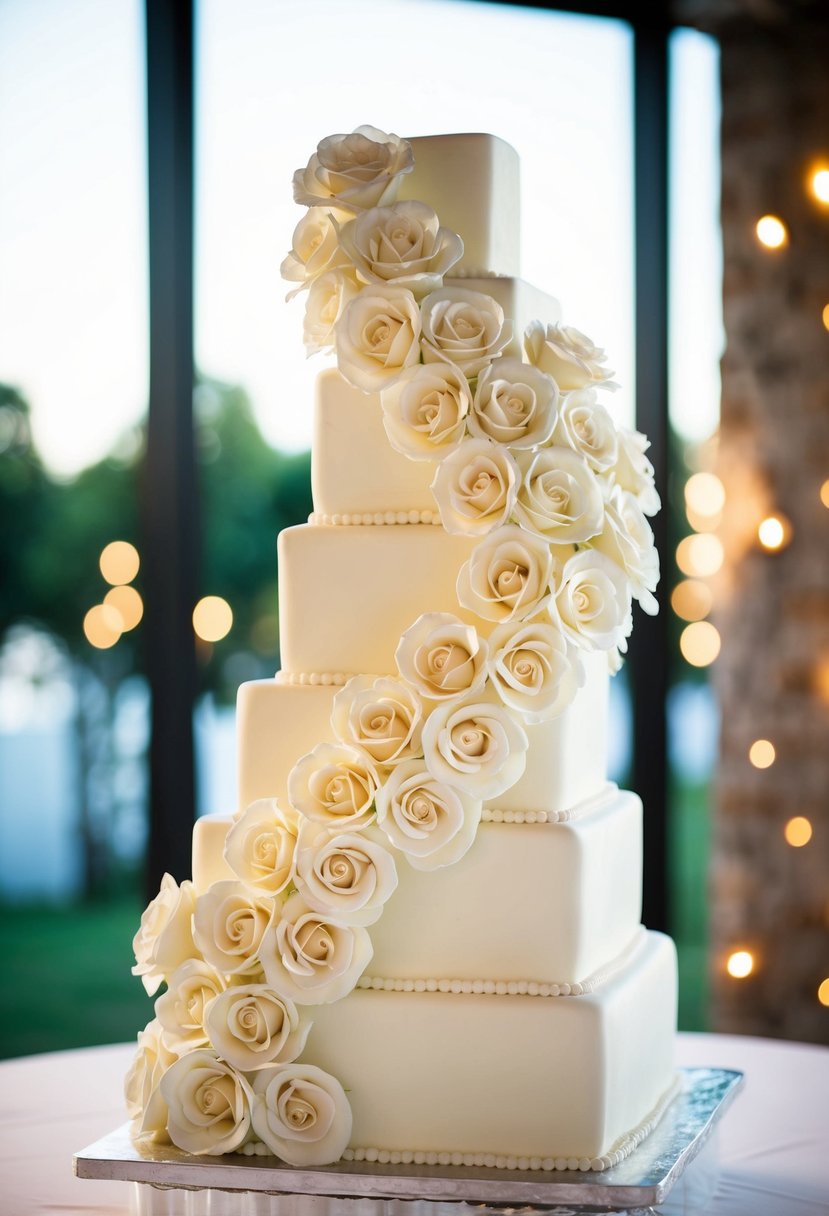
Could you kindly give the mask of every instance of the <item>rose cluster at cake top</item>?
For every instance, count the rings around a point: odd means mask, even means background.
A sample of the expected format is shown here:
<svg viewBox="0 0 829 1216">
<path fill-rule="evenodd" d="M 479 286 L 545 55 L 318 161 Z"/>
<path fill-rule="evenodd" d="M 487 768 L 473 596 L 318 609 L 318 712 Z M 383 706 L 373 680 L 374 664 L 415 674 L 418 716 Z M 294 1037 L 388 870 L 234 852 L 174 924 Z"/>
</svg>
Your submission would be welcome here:
<svg viewBox="0 0 829 1216">
<path fill-rule="evenodd" d="M 520 336 L 494 296 L 444 280 L 463 254 L 462 237 L 444 227 L 428 201 L 396 200 L 402 178 L 415 167 L 411 143 L 368 126 L 323 140 L 305 168 L 294 174 L 294 199 L 309 208 L 294 232 L 293 248 L 282 264 L 282 275 L 308 291 L 304 329 L 307 352 L 333 349 L 343 378 L 366 393 L 379 393 L 389 443 L 408 458 L 435 463 L 432 490 L 443 526 L 449 532 L 487 538 L 462 575 L 457 594 L 462 605 L 488 621 L 525 617 L 546 607 L 556 625 L 577 648 L 608 650 L 614 666 L 632 626 L 631 597 L 653 614 L 659 563 L 647 517 L 660 508 L 644 435 L 616 425 L 597 391 L 615 388 L 602 351 L 575 328 L 534 319 Z"/>
<path fill-rule="evenodd" d="M 373 956 L 370 932 L 398 885 L 398 864 L 429 871 L 460 862 L 475 841 L 485 801 L 497 797 L 521 779 L 529 745 L 527 728 L 563 713 L 584 680 L 580 652 L 593 649 L 617 656 L 630 628 L 632 594 L 651 611 L 658 568 L 645 512 L 658 507 L 643 437 L 616 428 L 595 391 L 610 384 L 602 355 L 579 332 L 534 321 L 524 334 L 525 362 L 514 345 L 511 323 L 493 297 L 442 282 L 463 251 L 461 242 L 424 202 L 394 202 L 401 175 L 413 167 L 411 145 L 367 126 L 324 141 L 294 180 L 295 197 L 309 206 L 283 271 L 308 289 L 306 345 L 334 345 L 343 376 L 365 391 L 379 390 L 389 441 L 410 458 L 435 462 L 434 492 L 444 528 L 480 539 L 457 577 L 458 600 L 480 620 L 477 628 L 446 612 L 425 612 L 403 632 L 395 654 L 397 676 L 356 675 L 333 696 L 332 735 L 296 761 L 288 777 L 288 806 L 268 797 L 242 809 L 226 836 L 224 858 L 233 876 L 199 891 L 166 875 L 135 936 L 135 971 L 152 997 L 165 984 L 127 1080 L 127 1104 L 138 1136 L 170 1140 L 189 1153 L 225 1153 L 260 1144 L 293 1165 L 337 1161 L 350 1141 L 352 1112 L 341 1081 L 301 1061 L 313 1006 L 340 1000 L 355 988 Z"/>
</svg>

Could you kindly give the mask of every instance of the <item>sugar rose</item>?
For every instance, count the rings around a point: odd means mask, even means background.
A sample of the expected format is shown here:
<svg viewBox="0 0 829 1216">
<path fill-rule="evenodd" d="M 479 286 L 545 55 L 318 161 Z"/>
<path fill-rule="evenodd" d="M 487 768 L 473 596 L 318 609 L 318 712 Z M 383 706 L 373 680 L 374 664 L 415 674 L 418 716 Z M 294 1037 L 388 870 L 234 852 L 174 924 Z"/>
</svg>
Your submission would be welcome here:
<svg viewBox="0 0 829 1216">
<path fill-rule="evenodd" d="M 404 201 L 365 211 L 343 226 L 340 232 L 340 243 L 355 267 L 358 277 L 365 283 L 394 283 L 398 286 L 407 286 L 418 299 L 439 287 L 443 277 L 463 255 L 463 242 L 457 234 L 440 225 L 436 212 L 424 202 Z"/>
<path fill-rule="evenodd" d="M 568 448 L 552 447 L 524 456 L 521 461 L 522 477 L 515 504 L 515 516 L 526 529 L 554 544 L 579 544 L 596 535 L 602 528 L 604 517 L 604 505 L 598 480 L 584 459 Z"/>
<path fill-rule="evenodd" d="M 553 377 L 562 393 L 584 388 L 592 384 L 603 384 L 607 388 L 616 387 L 612 381 L 613 372 L 605 367 L 606 354 L 585 335 L 573 327 L 553 324 L 545 326 L 541 321 L 533 321 L 526 327 L 524 340 L 527 357 L 532 364 Z"/>
<path fill-rule="evenodd" d="M 553 607 L 554 618 L 572 643 L 579 647 L 590 650 L 611 650 L 623 646 L 632 626 L 630 589 L 622 569 L 604 554 L 590 547 L 578 552 L 566 561 L 558 577 Z"/>
<path fill-rule="evenodd" d="M 491 636 L 490 673 L 493 685 L 505 705 L 521 714 L 525 722 L 536 725 L 560 714 L 573 700 L 583 678 L 581 666 L 557 628 L 550 623 L 534 622 L 510 622 L 497 626 Z"/>
<path fill-rule="evenodd" d="M 617 485 L 623 490 L 631 494 L 644 515 L 653 517 L 659 510 L 661 505 L 660 498 L 654 483 L 655 478 L 653 465 L 645 454 L 650 444 L 646 436 L 639 432 L 621 428 L 619 432 L 618 460 L 615 467 L 612 471 Z"/>
<path fill-rule="evenodd" d="M 192 930 L 192 918 L 195 905 L 195 892 L 191 882 L 185 881 L 179 887 L 169 874 L 164 874 L 158 894 L 151 902 L 142 915 L 139 928 L 133 940 L 133 947 L 136 959 L 131 974 L 140 976 L 148 995 L 154 995 L 161 983 L 171 975 L 179 965 L 195 954 Z"/>
<path fill-rule="evenodd" d="M 193 918 L 195 942 L 206 961 L 225 974 L 245 976 L 256 974 L 259 969 L 259 952 L 263 936 L 274 916 L 274 901 L 250 889 L 240 882 L 222 881 L 211 885 L 206 892 L 197 899 Z"/>
<path fill-rule="evenodd" d="M 352 1113 L 344 1089 L 336 1078 L 309 1064 L 293 1064 L 258 1073 L 254 1085 L 253 1127 L 262 1142 L 283 1161 L 296 1166 L 325 1165 L 339 1160 L 351 1137 Z"/>
<path fill-rule="evenodd" d="M 362 125 L 350 134 L 332 135 L 322 140 L 305 168 L 296 171 L 293 180 L 294 199 L 298 203 L 310 206 L 325 206 L 339 213 L 355 213 L 365 209 L 390 203 L 396 196 L 401 175 L 412 171 L 414 160 L 411 144 L 393 134 L 387 134 L 369 125 Z"/>
<path fill-rule="evenodd" d="M 454 699 L 482 689 L 486 678 L 487 642 L 479 637 L 474 627 L 465 624 L 450 613 L 425 613 L 404 632 L 395 654 L 397 665 L 403 679 L 415 687 L 423 697 L 434 700 Z"/>
<path fill-rule="evenodd" d="M 221 1154 L 237 1150 L 247 1137 L 250 1129 L 253 1092 L 247 1080 L 213 1052 L 205 1048 L 183 1055 L 168 1069 L 161 1080 L 160 1089 L 169 1109 L 168 1128 L 170 1137 L 176 1146 L 194 1155 Z"/>
<path fill-rule="evenodd" d="M 292 880 L 294 872 L 294 855 L 299 827 L 297 813 L 290 807 L 281 806 L 276 799 L 260 799 L 248 806 L 231 828 L 226 838 L 224 853 L 225 859 L 238 878 L 249 887 L 261 893 L 273 896 L 284 890 Z"/>
<path fill-rule="evenodd" d="M 307 1019 L 301 1019 L 294 1003 L 264 984 L 243 984 L 230 987 L 207 1005 L 205 1023 L 213 1049 L 231 1066 L 243 1071 L 256 1071 L 276 1062 L 290 1063 L 302 1052 L 311 1024 Z"/>
<path fill-rule="evenodd" d="M 281 910 L 279 919 L 268 931 L 262 946 L 261 957 L 267 982 L 275 991 L 300 1005 L 314 1005 L 338 1000 L 352 990 L 371 959 L 373 950 L 366 928 L 346 924 L 324 913 L 312 910 L 298 892 L 288 899 Z"/>
<path fill-rule="evenodd" d="M 335 328 L 335 341 L 339 370 L 349 383 L 365 392 L 377 392 L 393 383 L 405 369 L 420 362 L 419 342 L 421 327 L 420 313 L 415 298 L 408 289 L 400 287 L 371 285 L 363 289 L 347 303 Z"/>
<path fill-rule="evenodd" d="M 567 445 L 583 455 L 590 467 L 597 473 L 605 473 L 614 467 L 618 458 L 618 437 L 615 426 L 609 413 L 598 401 L 594 390 L 586 389 L 568 393 L 562 407 L 553 442 L 563 446 Z"/>
<path fill-rule="evenodd" d="M 419 759 L 398 765 L 377 796 L 378 823 L 392 844 L 403 853 L 411 866 L 418 870 L 432 870 L 456 863 L 469 850 L 475 838 L 482 811 L 482 800 L 457 788 L 438 781 L 426 768 L 423 761 Z"/>
<path fill-rule="evenodd" d="M 137 1121 L 134 1131 L 142 1138 L 161 1140 L 166 1139 L 167 1108 L 158 1091 L 161 1078 L 178 1057 L 164 1045 L 160 1023 L 154 1019 L 139 1034 L 137 1051 L 124 1081 L 124 1091 L 127 1108 L 130 1118 Z"/>
<path fill-rule="evenodd" d="M 356 744 L 379 766 L 395 765 L 418 753 L 422 726 L 422 707 L 416 694 L 402 681 L 389 677 L 355 676 L 334 697 L 331 722 L 334 731 L 338 738 L 347 743 Z"/>
<path fill-rule="evenodd" d="M 157 998 L 155 1008 L 165 1047 L 177 1055 L 208 1044 L 208 1038 L 204 1026 L 204 1011 L 206 1004 L 226 988 L 226 982 L 220 973 L 202 959 L 192 958 L 181 965 L 168 980 L 168 987 L 164 994 Z"/>
<path fill-rule="evenodd" d="M 523 773 L 526 765 L 527 735 L 515 716 L 501 705 L 480 701 L 440 704 L 428 717 L 423 733 L 423 749 L 426 768 L 438 780 L 483 800 L 498 796 L 514 785 Z"/>
<path fill-rule="evenodd" d="M 333 836 L 321 825 L 308 821 L 302 826 L 297 862 L 296 886 L 308 905 L 316 911 L 328 914 L 348 924 L 370 925 L 379 919 L 385 903 L 397 887 L 397 873 L 393 858 L 377 839 L 373 839 L 369 833 L 344 833 Z"/>
<path fill-rule="evenodd" d="M 448 360 L 461 369 L 467 377 L 472 378 L 482 371 L 512 340 L 512 322 L 506 319 L 502 308 L 494 298 L 485 294 L 453 286 L 440 288 L 429 295 L 422 301 L 422 341 L 424 361 Z"/>
<path fill-rule="evenodd" d="M 288 794 L 291 805 L 305 817 L 330 829 L 360 830 L 369 823 L 374 813 L 374 797 L 379 781 L 378 774 L 367 751 L 345 743 L 332 744 L 321 743 L 295 765 L 288 776 Z"/>
<path fill-rule="evenodd" d="M 658 611 L 658 603 L 653 594 L 659 581 L 659 560 L 651 528 L 633 496 L 616 487 L 606 505 L 604 529 L 592 544 L 620 566 L 629 580 L 632 594 L 645 612 L 654 616 Z"/>
<path fill-rule="evenodd" d="M 546 443 L 550 438 L 557 419 L 558 390 L 552 377 L 515 357 L 502 357 L 493 361 L 479 376 L 468 427 L 471 433 L 513 448 L 530 448 Z"/>
<path fill-rule="evenodd" d="M 348 266 L 348 257 L 340 246 L 337 231 L 329 215 L 319 208 L 309 210 L 301 220 L 294 231 L 291 251 L 282 262 L 280 270 L 283 278 L 301 285 L 289 294 L 289 299 L 304 287 L 307 287 L 324 273 Z"/>
<path fill-rule="evenodd" d="M 522 619 L 540 610 L 547 601 L 553 565 L 550 544 L 515 525 L 507 525 L 492 532 L 476 545 L 471 556 L 461 569 L 457 583 L 458 600 L 462 605 L 485 619 L 499 622 Z"/>
<path fill-rule="evenodd" d="M 321 351 L 333 351 L 335 339 L 335 326 L 342 316 L 347 304 L 357 295 L 359 288 L 353 277 L 342 269 L 334 269 L 320 275 L 311 285 L 306 303 L 303 326 L 303 341 L 308 356 Z"/>
<path fill-rule="evenodd" d="M 458 368 L 448 362 L 417 365 L 403 373 L 396 383 L 381 392 L 384 426 L 391 446 L 412 460 L 438 460 L 457 447 L 465 437 L 465 425 L 471 402 L 471 395 L 466 378 Z"/>
<path fill-rule="evenodd" d="M 431 487 L 445 530 L 454 534 L 481 536 L 507 522 L 513 508 L 519 477 L 518 467 L 508 451 L 484 439 L 469 439 L 446 457 L 437 468 Z"/>
</svg>

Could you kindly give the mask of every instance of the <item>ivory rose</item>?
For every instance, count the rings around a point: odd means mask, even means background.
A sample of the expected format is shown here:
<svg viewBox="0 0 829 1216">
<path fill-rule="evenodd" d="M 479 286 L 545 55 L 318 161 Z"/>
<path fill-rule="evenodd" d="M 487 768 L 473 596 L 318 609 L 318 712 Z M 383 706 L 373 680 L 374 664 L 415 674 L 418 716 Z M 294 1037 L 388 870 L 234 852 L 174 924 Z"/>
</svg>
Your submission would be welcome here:
<svg viewBox="0 0 829 1216">
<path fill-rule="evenodd" d="M 162 1038 L 166 1048 L 178 1055 L 198 1047 L 207 1045 L 208 1039 L 204 1026 L 204 1009 L 207 1003 L 225 989 L 226 983 L 222 975 L 202 959 L 192 958 L 181 965 L 168 980 L 168 989 L 156 1000 L 155 1009 L 162 1032 Z"/>
<path fill-rule="evenodd" d="M 475 838 L 482 811 L 482 800 L 459 789 L 436 780 L 426 768 L 423 760 L 416 759 L 397 766 L 378 794 L 378 823 L 392 844 L 403 853 L 411 866 L 418 870 L 432 870 L 456 863 L 467 852 Z"/>
<path fill-rule="evenodd" d="M 425 203 L 416 201 L 401 201 L 390 206 L 373 208 L 363 212 L 342 227 L 339 237 L 342 248 L 353 264 L 359 279 L 366 283 L 394 283 L 398 286 L 407 286 L 418 299 L 438 288 L 444 276 L 463 255 L 463 242 L 457 234 L 442 226 L 434 209 Z"/>
<path fill-rule="evenodd" d="M 304 816 L 331 829 L 359 830 L 369 823 L 374 812 L 374 798 L 379 779 L 371 759 L 364 750 L 345 743 L 320 743 L 295 765 L 288 776 L 288 795 L 291 805 Z"/>
<path fill-rule="evenodd" d="M 562 392 L 580 389 L 593 384 L 602 384 L 609 388 L 615 388 L 612 379 L 613 372 L 605 367 L 606 357 L 604 350 L 595 346 L 589 338 L 574 327 L 552 324 L 545 325 L 536 319 L 526 327 L 524 339 L 525 348 L 529 362 L 553 378 Z"/>
<path fill-rule="evenodd" d="M 558 629 L 550 623 L 533 622 L 510 622 L 497 626 L 490 638 L 491 649 L 490 674 L 494 688 L 507 707 L 520 713 L 526 723 L 537 724 L 557 716 L 572 702 L 583 679 L 581 666 Z"/>
<path fill-rule="evenodd" d="M 301 285 L 289 294 L 289 299 L 297 292 L 308 286 L 326 272 L 349 266 L 348 257 L 340 247 L 337 231 L 329 215 L 318 207 L 307 211 L 294 230 L 291 250 L 281 264 L 280 271 L 283 278 Z"/>
<path fill-rule="evenodd" d="M 299 1166 L 330 1164 L 340 1159 L 351 1138 L 352 1122 L 351 1109 L 343 1087 L 337 1079 L 311 1064 L 292 1064 L 258 1073 L 254 1083 L 253 1127 L 256 1133 L 272 1152 L 289 1164 Z"/>
<path fill-rule="evenodd" d="M 345 743 L 356 744 L 378 765 L 385 766 L 396 764 L 416 754 L 419 750 L 422 725 L 422 708 L 418 697 L 404 682 L 391 677 L 354 676 L 334 697 L 331 722 L 335 735 Z"/>
<path fill-rule="evenodd" d="M 297 861 L 296 887 L 311 908 L 349 924 L 368 925 L 378 921 L 385 903 L 397 887 L 397 873 L 393 857 L 382 845 L 367 834 L 345 833 L 333 836 L 322 825 L 307 821 L 301 829 Z"/>
<path fill-rule="evenodd" d="M 402 678 L 415 687 L 420 695 L 431 700 L 449 700 L 482 690 L 486 678 L 487 642 L 479 637 L 475 629 L 450 613 L 427 613 L 421 615 L 403 634 L 394 656 Z"/>
<path fill-rule="evenodd" d="M 515 357 L 499 357 L 480 374 L 469 419 L 469 430 L 473 434 L 513 448 L 530 448 L 548 442 L 557 420 L 558 388 L 550 376 Z"/>
<path fill-rule="evenodd" d="M 130 1118 L 136 1121 L 136 1132 L 139 1136 L 157 1140 L 166 1139 L 167 1108 L 158 1091 L 160 1080 L 169 1067 L 175 1062 L 177 1056 L 164 1045 L 161 1024 L 154 1018 L 138 1035 L 137 1050 L 124 1082 L 124 1091 L 127 1109 Z"/>
<path fill-rule="evenodd" d="M 448 362 L 417 365 L 404 372 L 394 385 L 381 391 L 384 426 L 391 446 L 412 460 L 438 460 L 457 447 L 465 437 L 465 425 L 471 402 L 471 396 L 466 378 L 458 368 Z"/>
<path fill-rule="evenodd" d="M 303 1050 L 311 1023 L 301 1018 L 294 1003 L 263 984 L 244 984 L 231 987 L 210 1001 L 205 1012 L 205 1023 L 212 1047 L 231 1066 L 243 1071 L 255 1071 L 277 1062 L 292 1063 Z"/>
<path fill-rule="evenodd" d="M 424 727 L 423 744 L 425 766 L 436 779 L 483 800 L 498 796 L 514 785 L 524 772 L 528 742 L 526 732 L 515 716 L 501 705 L 485 701 L 466 700 L 459 704 L 454 702 L 439 706 L 431 712 Z"/>
<path fill-rule="evenodd" d="M 472 378 L 479 374 L 513 339 L 512 321 L 506 319 L 501 305 L 492 296 L 454 286 L 437 289 L 422 301 L 422 342 L 424 361 L 448 360 L 461 369 L 467 377 Z"/>
<path fill-rule="evenodd" d="M 646 613 L 654 616 L 658 611 L 658 603 L 653 594 L 659 581 L 659 560 L 650 525 L 632 495 L 616 487 L 606 504 L 604 529 L 591 543 L 623 569 L 629 581 L 632 594 Z"/>
<path fill-rule="evenodd" d="M 522 478 L 515 504 L 515 516 L 523 527 L 547 541 L 557 544 L 579 544 L 601 532 L 604 516 L 604 505 L 598 480 L 584 459 L 569 448 L 553 447 L 521 457 Z"/>
<path fill-rule="evenodd" d="M 170 977 L 178 966 L 195 953 L 192 930 L 192 918 L 195 905 L 195 892 L 191 882 L 185 880 L 180 887 L 168 873 L 162 879 L 159 893 L 150 903 L 142 915 L 139 928 L 133 940 L 136 962 L 131 974 L 140 976 L 148 995 L 153 996 L 164 979 Z"/>
<path fill-rule="evenodd" d="M 274 901 L 250 889 L 240 882 L 223 881 L 212 884 L 196 901 L 194 916 L 194 940 L 206 961 L 227 975 L 251 976 L 259 971 L 259 952 L 263 936 L 274 916 Z"/>
<path fill-rule="evenodd" d="M 362 125 L 350 134 L 336 134 L 322 140 L 305 168 L 296 170 L 293 180 L 294 199 L 298 203 L 310 206 L 325 206 L 346 214 L 389 203 L 396 197 L 401 175 L 410 172 L 415 162 L 410 143 L 393 134 L 387 134 L 369 125 Z"/>
<path fill-rule="evenodd" d="M 262 944 L 261 958 L 267 983 L 281 995 L 301 1005 L 314 1005 L 338 1000 L 352 990 L 371 959 L 373 950 L 366 928 L 346 924 L 324 913 L 312 910 L 298 892 L 286 901 L 277 922 L 268 929 Z"/>
<path fill-rule="evenodd" d="M 645 454 L 650 444 L 645 435 L 625 428 L 619 428 L 619 440 L 618 459 L 613 472 L 616 484 L 624 491 L 629 492 L 634 498 L 643 514 L 647 516 L 653 516 L 659 511 L 661 504 L 659 495 L 655 488 L 653 465 Z"/>
<path fill-rule="evenodd" d="M 622 569 L 603 553 L 591 548 L 577 552 L 565 562 L 560 574 L 554 600 L 553 613 L 565 634 L 575 645 L 587 650 L 609 650 L 623 646 L 632 626 L 630 589 Z"/>
<path fill-rule="evenodd" d="M 616 463 L 618 456 L 618 435 L 610 413 L 598 402 L 594 389 L 583 389 L 568 393 L 561 410 L 553 441 L 562 446 L 568 445 L 583 455 L 590 467 L 599 474 L 608 472 Z"/>
<path fill-rule="evenodd" d="M 365 392 L 377 392 L 393 383 L 405 369 L 420 362 L 421 317 L 415 298 L 409 290 L 401 287 L 372 285 L 363 288 L 346 304 L 335 327 L 335 344 L 339 370 L 349 383 Z"/>
<path fill-rule="evenodd" d="M 513 509 L 520 473 L 513 458 L 508 451 L 484 439 L 469 439 L 447 456 L 437 468 L 431 487 L 445 530 L 451 533 L 480 536 L 505 523 Z"/>
<path fill-rule="evenodd" d="M 276 799 L 261 799 L 250 804 L 232 826 L 226 838 L 224 852 L 225 860 L 241 882 L 261 894 L 276 895 L 285 889 L 293 878 L 296 841 L 299 828 L 297 813 L 290 807 L 282 807 Z"/>
<path fill-rule="evenodd" d="M 308 356 L 321 351 L 333 351 L 335 339 L 335 327 L 349 302 L 356 297 L 359 288 L 352 276 L 341 269 L 333 269 L 319 276 L 311 285 L 306 303 L 303 326 L 303 342 Z"/>
<path fill-rule="evenodd" d="M 510 524 L 495 530 L 475 546 L 471 556 L 461 569 L 457 581 L 457 593 L 460 604 L 485 619 L 499 622 L 522 619 L 540 610 L 547 601 L 553 565 L 550 544 L 517 526 Z"/>
<path fill-rule="evenodd" d="M 253 1092 L 247 1080 L 210 1050 L 200 1049 L 184 1055 L 173 1064 L 162 1077 L 160 1089 L 169 1111 L 168 1124 L 169 1135 L 176 1146 L 194 1155 L 219 1154 L 231 1152 L 239 1148 L 249 1134 Z"/>
</svg>

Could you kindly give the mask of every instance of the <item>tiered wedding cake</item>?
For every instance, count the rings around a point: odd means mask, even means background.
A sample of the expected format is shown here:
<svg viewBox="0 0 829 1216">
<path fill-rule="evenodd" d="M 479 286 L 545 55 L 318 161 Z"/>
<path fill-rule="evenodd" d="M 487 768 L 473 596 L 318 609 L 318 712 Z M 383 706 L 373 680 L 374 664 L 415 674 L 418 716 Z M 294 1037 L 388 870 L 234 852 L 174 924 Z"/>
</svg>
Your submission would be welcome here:
<svg viewBox="0 0 829 1216">
<path fill-rule="evenodd" d="M 127 1098 L 140 1136 L 166 1137 L 190 1153 L 260 1152 L 302 1165 L 346 1159 L 543 1168 L 606 1168 L 634 1148 L 672 1096 L 677 967 L 671 940 L 641 928 L 641 804 L 605 780 L 607 681 L 631 628 L 631 598 L 653 612 L 657 565 L 646 515 L 659 507 L 642 436 L 615 426 L 599 395 L 613 386 L 602 355 L 580 332 L 560 325 L 558 304 L 518 276 L 518 162 L 510 146 L 483 134 L 410 140 L 363 128 L 325 140 L 294 180 L 295 198 L 307 207 L 282 273 L 308 291 L 305 346 L 335 349 L 339 366 L 318 376 L 313 454 L 314 516 L 279 536 L 281 670 L 274 679 L 248 683 L 239 690 L 239 812 L 200 820 L 194 832 L 193 883 L 166 879 L 136 935 L 136 968 L 151 995 L 166 983 L 128 1079 Z"/>
</svg>

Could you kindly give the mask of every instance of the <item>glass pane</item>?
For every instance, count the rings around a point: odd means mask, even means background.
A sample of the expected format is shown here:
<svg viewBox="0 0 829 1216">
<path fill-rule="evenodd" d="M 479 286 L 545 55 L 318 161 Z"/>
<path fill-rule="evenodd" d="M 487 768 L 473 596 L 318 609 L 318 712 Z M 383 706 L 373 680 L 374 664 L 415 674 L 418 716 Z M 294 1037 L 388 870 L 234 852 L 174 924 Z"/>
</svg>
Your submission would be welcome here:
<svg viewBox="0 0 829 1216">
<path fill-rule="evenodd" d="M 368 123 L 405 135 L 466 131 L 488 131 L 511 142 L 521 155 L 523 274 L 562 301 L 565 319 L 606 348 L 623 388 L 615 403 L 620 420 L 633 417 L 632 274 L 631 41 L 629 29 L 620 22 L 445 0 L 366 0 L 355 6 L 330 0 L 272 5 L 251 0 L 201 0 L 198 38 L 197 361 L 202 373 L 245 386 L 267 438 L 276 446 L 293 450 L 309 446 L 313 379 L 322 364 L 317 357 L 306 364 L 301 355 L 301 302 L 287 308 L 278 269 L 302 211 L 292 202 L 291 177 L 324 135 Z"/>
</svg>

